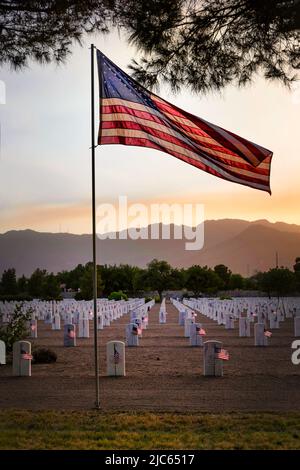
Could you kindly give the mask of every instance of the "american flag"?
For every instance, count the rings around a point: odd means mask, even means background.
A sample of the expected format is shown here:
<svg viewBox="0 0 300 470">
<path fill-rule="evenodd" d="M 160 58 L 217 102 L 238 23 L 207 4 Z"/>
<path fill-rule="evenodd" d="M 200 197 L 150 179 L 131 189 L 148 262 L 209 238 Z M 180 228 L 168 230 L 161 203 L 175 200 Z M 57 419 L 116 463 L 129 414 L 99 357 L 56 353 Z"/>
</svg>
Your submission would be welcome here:
<svg viewBox="0 0 300 470">
<path fill-rule="evenodd" d="M 198 328 L 197 326 L 197 331 L 198 335 L 203 336 L 207 335 L 206 334 L 206 333 L 205 329 L 201 328 Z"/>
<path fill-rule="evenodd" d="M 225 360 L 229 360 L 229 355 L 228 351 L 224 349 L 221 349 L 216 352 L 216 358 L 218 359 Z"/>
<path fill-rule="evenodd" d="M 264 334 L 265 337 L 270 338 L 272 335 L 273 334 L 269 331 L 265 331 Z"/>
<path fill-rule="evenodd" d="M 119 364 L 120 359 L 120 355 L 118 351 L 117 350 L 115 343 L 114 345 L 114 357 L 113 355 L 114 364 Z"/>
<path fill-rule="evenodd" d="M 36 330 L 36 325 L 34 324 L 31 325 L 31 330 L 34 331 Z"/>
<path fill-rule="evenodd" d="M 31 354 L 27 353 L 23 353 L 21 357 L 23 358 L 21 359 L 28 360 L 32 360 L 33 358 L 33 356 Z"/>
<path fill-rule="evenodd" d="M 68 332 L 68 336 L 71 338 L 75 338 L 76 335 L 74 330 L 69 330 Z"/>
<path fill-rule="evenodd" d="M 270 175 L 272 152 L 233 133 L 193 115 L 160 98 L 140 85 L 111 61 L 101 52 L 97 50 L 100 98 L 100 122 L 98 144 L 120 144 L 134 146 L 148 147 L 162 151 L 213 175 L 229 181 L 241 184 L 271 193 L 270 188 Z"/>
</svg>

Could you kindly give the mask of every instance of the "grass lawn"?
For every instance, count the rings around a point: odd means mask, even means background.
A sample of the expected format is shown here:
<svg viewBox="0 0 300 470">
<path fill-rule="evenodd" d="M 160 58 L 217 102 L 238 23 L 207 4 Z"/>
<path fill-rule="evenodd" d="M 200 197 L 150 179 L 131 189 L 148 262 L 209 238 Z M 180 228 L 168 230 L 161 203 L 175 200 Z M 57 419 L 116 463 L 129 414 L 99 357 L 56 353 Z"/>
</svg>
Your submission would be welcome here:
<svg viewBox="0 0 300 470">
<path fill-rule="evenodd" d="M 1 410 L 0 415 L 0 449 L 52 449 L 103 450 L 175 449 L 300 449 L 300 413 L 275 414 L 271 413 L 193 414 L 153 413 L 104 413 L 93 411 L 84 412 L 80 411 L 43 411 L 35 412 L 20 410 Z"/>
</svg>

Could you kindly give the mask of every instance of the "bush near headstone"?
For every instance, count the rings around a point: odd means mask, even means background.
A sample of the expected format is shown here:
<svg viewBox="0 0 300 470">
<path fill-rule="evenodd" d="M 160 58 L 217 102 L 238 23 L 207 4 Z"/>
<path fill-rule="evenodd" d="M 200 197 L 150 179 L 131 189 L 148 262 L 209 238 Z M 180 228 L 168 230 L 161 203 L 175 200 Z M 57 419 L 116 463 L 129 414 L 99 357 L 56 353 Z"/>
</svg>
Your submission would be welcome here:
<svg viewBox="0 0 300 470">
<path fill-rule="evenodd" d="M 4 341 L 6 345 L 7 352 L 11 352 L 13 349 L 13 344 L 18 341 L 25 339 L 28 335 L 28 323 L 30 320 L 33 312 L 31 308 L 28 309 L 26 313 L 22 312 L 22 305 L 16 305 L 15 309 L 8 323 L 0 327 L 0 339 Z"/>
<path fill-rule="evenodd" d="M 57 355 L 53 350 L 45 348 L 37 348 L 32 352 L 34 362 L 37 364 L 44 364 L 53 363 L 57 361 Z"/>
</svg>

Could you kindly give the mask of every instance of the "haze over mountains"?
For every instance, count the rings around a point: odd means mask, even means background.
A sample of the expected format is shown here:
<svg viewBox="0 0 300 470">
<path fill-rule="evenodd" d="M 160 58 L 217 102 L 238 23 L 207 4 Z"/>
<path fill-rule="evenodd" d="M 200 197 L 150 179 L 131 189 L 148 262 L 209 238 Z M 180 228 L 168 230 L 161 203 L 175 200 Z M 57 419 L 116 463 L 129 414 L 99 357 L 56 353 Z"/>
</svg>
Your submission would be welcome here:
<svg viewBox="0 0 300 470">
<path fill-rule="evenodd" d="M 277 251 L 279 258 L 279 265 L 292 268 L 295 258 L 300 255 L 300 226 L 281 222 L 271 223 L 266 220 L 260 220 L 253 222 L 238 219 L 206 220 L 204 226 L 205 241 L 203 249 L 199 251 L 189 251 L 185 250 L 186 239 L 156 240 L 119 240 L 97 240 L 98 258 L 98 264 L 115 264 L 126 263 L 143 267 L 154 258 L 167 260 L 174 267 L 187 267 L 193 264 L 207 265 L 212 267 L 221 263 L 226 264 L 233 272 L 245 275 L 253 275 L 256 271 L 265 270 L 275 266 Z M 0 235 L 0 273 L 7 268 L 15 267 L 18 276 L 24 274 L 28 276 L 38 267 L 54 273 L 63 270 L 70 270 L 80 263 L 84 264 L 92 259 L 91 234 L 79 235 L 64 233 L 52 233 L 36 232 L 29 229 L 19 231 L 10 231 Z"/>
</svg>

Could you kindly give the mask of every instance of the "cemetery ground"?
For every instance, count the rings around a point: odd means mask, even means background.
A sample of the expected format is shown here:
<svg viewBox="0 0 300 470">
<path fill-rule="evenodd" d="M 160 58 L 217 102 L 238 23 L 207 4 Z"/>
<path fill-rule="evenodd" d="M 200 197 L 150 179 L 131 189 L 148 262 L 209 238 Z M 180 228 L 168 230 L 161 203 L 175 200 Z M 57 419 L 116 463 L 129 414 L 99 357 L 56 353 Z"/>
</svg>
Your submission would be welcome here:
<svg viewBox="0 0 300 470">
<path fill-rule="evenodd" d="M 235 330 L 228 330 L 198 313 L 197 322 L 201 322 L 207 333 L 205 340 L 216 339 L 221 341 L 230 354 L 230 360 L 224 363 L 224 377 L 203 377 L 203 349 L 189 347 L 189 340 L 183 336 L 184 328 L 178 325 L 178 311 L 167 302 L 167 324 L 158 324 L 159 304 L 153 307 L 149 315 L 149 328 L 143 332 L 139 348 L 126 348 L 126 377 L 106 377 L 105 350 L 107 342 L 111 340 L 124 340 L 128 315 L 123 316 L 99 333 L 101 378 L 100 383 L 101 411 L 93 410 L 94 395 L 93 356 L 93 333 L 91 328 L 89 339 L 77 339 L 77 346 L 73 348 L 63 348 L 63 331 L 52 331 L 50 326 L 38 321 L 38 339 L 31 341 L 36 345 L 53 349 L 58 355 L 57 363 L 51 364 L 32 364 L 32 377 L 12 377 L 11 364 L 0 367 L 0 449 L 240 449 L 300 449 L 300 367 L 291 363 L 291 344 L 293 340 L 293 319 L 286 319 L 279 330 L 274 330 L 268 347 L 254 347 L 254 338 L 239 338 L 237 322 Z"/>
</svg>

